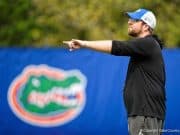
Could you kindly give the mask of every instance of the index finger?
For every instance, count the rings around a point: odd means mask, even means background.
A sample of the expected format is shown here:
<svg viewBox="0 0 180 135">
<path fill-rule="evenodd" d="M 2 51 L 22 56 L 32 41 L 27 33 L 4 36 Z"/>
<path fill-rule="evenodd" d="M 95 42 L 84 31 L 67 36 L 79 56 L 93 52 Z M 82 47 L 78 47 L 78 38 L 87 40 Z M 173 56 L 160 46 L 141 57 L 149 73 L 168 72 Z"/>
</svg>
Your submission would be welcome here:
<svg viewBox="0 0 180 135">
<path fill-rule="evenodd" d="M 72 41 L 63 41 L 64 44 L 68 44 Z"/>
</svg>

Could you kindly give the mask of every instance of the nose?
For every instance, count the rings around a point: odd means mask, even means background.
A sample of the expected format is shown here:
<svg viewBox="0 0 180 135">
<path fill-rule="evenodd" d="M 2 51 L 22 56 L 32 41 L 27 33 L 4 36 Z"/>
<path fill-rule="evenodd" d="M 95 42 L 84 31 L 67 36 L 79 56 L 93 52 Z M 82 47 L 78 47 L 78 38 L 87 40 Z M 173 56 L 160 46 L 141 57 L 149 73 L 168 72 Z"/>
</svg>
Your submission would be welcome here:
<svg viewBox="0 0 180 135">
<path fill-rule="evenodd" d="M 128 23 L 128 25 L 132 24 L 132 22 L 129 18 Z"/>
<path fill-rule="evenodd" d="M 130 24 L 130 20 L 128 20 L 128 24 Z"/>
</svg>

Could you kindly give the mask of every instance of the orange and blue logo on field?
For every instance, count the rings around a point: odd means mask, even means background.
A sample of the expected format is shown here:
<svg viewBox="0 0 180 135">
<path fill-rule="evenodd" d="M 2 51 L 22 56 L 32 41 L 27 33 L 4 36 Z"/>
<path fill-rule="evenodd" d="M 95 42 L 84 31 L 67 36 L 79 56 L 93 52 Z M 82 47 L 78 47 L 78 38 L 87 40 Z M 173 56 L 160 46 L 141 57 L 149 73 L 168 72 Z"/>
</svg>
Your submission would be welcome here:
<svg viewBox="0 0 180 135">
<path fill-rule="evenodd" d="M 83 109 L 85 105 L 86 97 L 85 93 L 86 83 L 86 77 L 78 70 L 66 71 L 44 65 L 31 65 L 26 67 L 20 75 L 16 77 L 10 86 L 8 92 L 8 99 L 9 105 L 14 114 L 23 121 L 32 125 L 44 127 L 50 127 L 62 125 L 76 118 L 80 114 Z"/>
</svg>

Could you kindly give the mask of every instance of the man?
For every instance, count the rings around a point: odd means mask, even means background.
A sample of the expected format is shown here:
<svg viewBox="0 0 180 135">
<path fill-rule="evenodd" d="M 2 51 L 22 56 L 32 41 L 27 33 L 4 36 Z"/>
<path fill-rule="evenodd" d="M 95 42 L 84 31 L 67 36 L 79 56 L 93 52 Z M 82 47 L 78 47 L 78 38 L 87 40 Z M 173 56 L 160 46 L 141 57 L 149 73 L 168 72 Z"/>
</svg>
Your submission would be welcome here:
<svg viewBox="0 0 180 135">
<path fill-rule="evenodd" d="M 156 25 L 156 19 L 154 14 L 150 11 L 146 9 L 139 9 L 133 12 L 128 12 L 125 14 L 129 17 L 128 24 L 128 34 L 134 38 L 133 40 L 125 41 L 108 40 L 98 41 L 89 41 L 77 40 L 73 39 L 70 41 L 64 41 L 63 43 L 67 44 L 71 50 L 82 48 L 87 48 L 102 52 L 109 53 L 113 55 L 124 56 L 130 56 L 130 59 L 127 74 L 124 90 L 124 98 L 125 106 L 127 110 L 128 118 L 128 127 L 130 135 L 160 135 L 163 124 L 165 117 L 165 112 L 166 108 L 165 103 L 166 98 L 165 91 L 165 68 L 163 58 L 161 51 L 162 47 L 162 43 L 160 41 L 157 37 L 153 35 L 153 31 Z"/>
</svg>

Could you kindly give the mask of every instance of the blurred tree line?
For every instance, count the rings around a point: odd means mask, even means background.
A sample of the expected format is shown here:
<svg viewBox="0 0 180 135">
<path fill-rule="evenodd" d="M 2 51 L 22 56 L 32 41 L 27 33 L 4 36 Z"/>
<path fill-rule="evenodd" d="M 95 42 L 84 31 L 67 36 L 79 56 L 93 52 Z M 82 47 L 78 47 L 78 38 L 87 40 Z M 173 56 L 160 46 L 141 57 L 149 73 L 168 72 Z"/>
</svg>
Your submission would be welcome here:
<svg viewBox="0 0 180 135">
<path fill-rule="evenodd" d="M 122 40 L 126 40 L 130 38 L 127 34 L 127 17 L 124 16 L 124 12 L 128 11 L 132 11 L 139 8 L 146 8 L 152 10 L 156 14 L 157 18 L 157 26 L 155 32 L 157 34 L 164 40 L 166 47 L 180 47 L 180 30 L 178 26 L 180 23 L 180 0 L 158 0 L 154 1 L 150 0 L 103 0 L 104 1 L 96 0 L 0 0 L 0 7 L 1 11 L 0 16 L 0 47 L 10 46 L 8 47 L 15 46 L 31 46 L 38 47 L 49 46 L 56 47 L 62 44 L 62 40 L 69 40 L 75 38 L 89 40 L 117 39 Z"/>
</svg>

